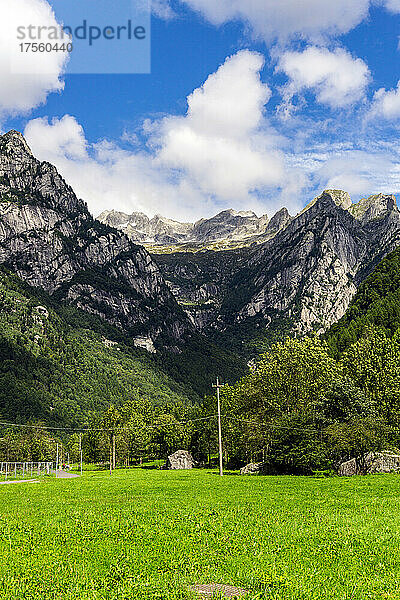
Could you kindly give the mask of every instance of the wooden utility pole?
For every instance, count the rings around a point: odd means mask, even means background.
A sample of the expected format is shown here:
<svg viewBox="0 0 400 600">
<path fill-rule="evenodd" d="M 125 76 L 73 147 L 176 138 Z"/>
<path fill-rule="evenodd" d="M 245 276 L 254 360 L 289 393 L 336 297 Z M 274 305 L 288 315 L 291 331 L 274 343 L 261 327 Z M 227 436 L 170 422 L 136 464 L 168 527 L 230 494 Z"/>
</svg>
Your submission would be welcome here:
<svg viewBox="0 0 400 600">
<path fill-rule="evenodd" d="M 58 472 L 59 456 L 59 446 L 57 442 L 56 459 L 56 479 L 58 476 Z"/>
<path fill-rule="evenodd" d="M 222 478 L 223 475 L 223 459 L 222 436 L 221 418 L 220 395 L 220 388 L 224 387 L 225 384 L 219 384 L 219 378 L 217 378 L 217 383 L 213 384 L 213 388 L 216 388 L 217 392 L 217 399 L 218 421 L 218 429 L 219 451 L 219 473 Z"/>
<path fill-rule="evenodd" d="M 80 448 L 80 473 L 82 477 L 83 469 L 83 459 L 82 442 L 82 433 L 80 433 L 79 450 Z"/>
<path fill-rule="evenodd" d="M 116 466 L 116 439 L 115 432 L 113 432 L 112 435 L 112 458 L 113 470 L 115 470 Z"/>
</svg>

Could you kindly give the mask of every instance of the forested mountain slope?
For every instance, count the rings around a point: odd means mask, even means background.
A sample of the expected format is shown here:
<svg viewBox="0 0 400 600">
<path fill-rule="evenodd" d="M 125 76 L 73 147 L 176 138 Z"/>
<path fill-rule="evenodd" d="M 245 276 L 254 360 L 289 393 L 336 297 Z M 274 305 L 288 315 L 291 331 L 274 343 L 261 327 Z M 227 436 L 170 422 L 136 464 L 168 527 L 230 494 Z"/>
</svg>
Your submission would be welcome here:
<svg viewBox="0 0 400 600">
<path fill-rule="evenodd" d="M 67 426 L 82 426 L 87 420 L 103 411 L 111 404 L 119 405 L 132 399 L 142 398 L 161 405 L 189 405 L 200 400 L 194 391 L 177 383 L 162 371 L 157 358 L 150 355 L 144 350 L 136 349 L 121 332 L 99 319 L 73 307 L 59 306 L 46 294 L 30 288 L 15 276 L 0 268 L 0 419 L 25 422 L 31 419 L 41 419 L 48 424 Z"/>
<path fill-rule="evenodd" d="M 361 337 L 369 326 L 376 326 L 383 329 L 387 335 L 392 336 L 400 327 L 400 247 L 384 258 L 378 265 L 374 271 L 360 286 L 344 317 L 336 324 L 332 326 L 326 336 L 328 342 L 334 353 L 339 354 L 344 351 Z"/>
</svg>

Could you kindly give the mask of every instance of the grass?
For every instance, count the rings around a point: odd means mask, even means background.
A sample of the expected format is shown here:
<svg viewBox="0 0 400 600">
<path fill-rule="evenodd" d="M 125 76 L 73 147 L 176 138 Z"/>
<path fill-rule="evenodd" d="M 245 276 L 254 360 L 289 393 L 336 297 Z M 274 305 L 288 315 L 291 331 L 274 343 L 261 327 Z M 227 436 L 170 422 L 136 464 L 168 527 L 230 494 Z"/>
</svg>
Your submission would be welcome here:
<svg viewBox="0 0 400 600">
<path fill-rule="evenodd" d="M 104 472 L 88 472 L 82 479 L 68 480 L 49 479 L 38 485 L 0 486 L 0 595 L 1 599 L 90 600 L 180 600 L 193 597 L 187 590 L 188 584 L 213 582 L 236 585 L 251 590 L 248 599 L 339 600 L 400 599 L 400 546 L 399 476 L 393 475 L 371 476 L 363 478 L 244 477 L 228 476 L 221 480 L 213 471 L 172 472 L 135 469 L 115 472 L 112 478 Z"/>
<path fill-rule="evenodd" d="M 52 474 L 46 475 L 48 474 L 42 471 L 39 476 L 35 468 L 32 473 L 30 469 L 27 469 L 24 475 L 21 471 L 17 471 L 16 477 L 14 471 L 11 471 L 6 477 L 4 473 L 2 475 L 0 472 L 0 482 L 9 481 L 29 480 L 36 479 L 42 480 L 43 479 L 48 479 L 55 476 Z M 0 497 L 0 504 L 1 502 L 1 495 Z"/>
</svg>

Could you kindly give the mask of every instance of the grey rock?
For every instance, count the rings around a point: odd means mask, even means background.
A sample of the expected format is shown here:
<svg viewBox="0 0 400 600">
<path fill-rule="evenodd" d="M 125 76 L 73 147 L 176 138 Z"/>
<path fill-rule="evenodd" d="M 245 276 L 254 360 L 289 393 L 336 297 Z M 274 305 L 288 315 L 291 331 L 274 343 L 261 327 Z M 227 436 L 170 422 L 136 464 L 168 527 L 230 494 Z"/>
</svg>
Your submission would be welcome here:
<svg viewBox="0 0 400 600">
<path fill-rule="evenodd" d="M 221 212 L 209 219 L 202 219 L 195 224 L 193 231 L 191 235 L 191 240 L 201 243 L 213 242 L 222 240 L 243 241 L 255 235 L 264 233 L 269 221 L 268 216 L 264 215 L 259 218 L 253 211 L 237 211 L 230 209 Z"/>
<path fill-rule="evenodd" d="M 146 350 L 147 352 L 152 353 L 156 353 L 156 349 L 154 345 L 154 343 L 151 337 L 139 337 L 141 336 L 137 337 L 133 340 L 135 346 Z"/>
<path fill-rule="evenodd" d="M 361 199 L 358 203 L 351 206 L 349 211 L 352 215 L 363 223 L 366 223 L 375 219 L 380 219 L 385 217 L 386 215 L 394 210 L 396 206 L 396 199 L 394 195 L 376 194 L 378 195 L 373 195 L 365 199 Z"/>
<path fill-rule="evenodd" d="M 270 327 L 279 319 L 284 319 L 291 324 L 292 331 L 300 335 L 312 332 L 322 333 L 343 316 L 359 285 L 383 257 L 400 244 L 400 214 L 392 197 L 385 197 L 388 207 L 377 219 L 360 222 L 340 206 L 330 192 L 326 192 L 310 207 L 299 215 L 271 240 L 260 246 L 246 259 L 228 285 L 233 295 L 242 299 L 233 316 L 234 321 L 239 324 L 251 319 L 264 327 Z M 218 327 L 226 328 L 232 325 L 232 312 L 223 315 Z M 378 204 L 385 203 L 381 197 Z"/>
<path fill-rule="evenodd" d="M 153 255 L 153 258 L 158 265 L 165 278 L 170 289 L 199 332 L 206 332 L 212 327 L 219 317 L 222 303 L 229 290 L 230 281 L 233 273 L 235 273 L 244 256 L 248 254 L 248 249 L 239 249 L 235 251 L 211 251 L 192 253 L 178 253 Z"/>
<path fill-rule="evenodd" d="M 194 460 L 192 456 L 189 451 L 183 450 L 178 450 L 173 454 L 168 457 L 166 463 L 165 468 L 169 470 L 191 469 L 196 466 L 196 462 Z"/>
<path fill-rule="evenodd" d="M 338 475 L 343 476 L 363 475 L 370 474 L 379 473 L 400 472 L 400 455 L 387 451 L 380 452 L 371 452 L 358 459 L 354 458 L 341 464 L 338 470 Z"/>
<path fill-rule="evenodd" d="M 250 463 L 240 469 L 240 475 L 261 475 L 265 474 L 266 470 L 266 466 L 265 463 L 261 462 L 259 463 Z"/>
</svg>

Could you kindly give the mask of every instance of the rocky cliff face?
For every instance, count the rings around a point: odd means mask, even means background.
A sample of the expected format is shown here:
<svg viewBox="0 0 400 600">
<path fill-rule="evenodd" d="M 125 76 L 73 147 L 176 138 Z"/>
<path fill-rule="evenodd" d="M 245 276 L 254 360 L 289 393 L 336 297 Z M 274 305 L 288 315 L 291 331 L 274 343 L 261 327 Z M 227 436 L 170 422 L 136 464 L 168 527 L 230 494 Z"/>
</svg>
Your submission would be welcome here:
<svg viewBox="0 0 400 600">
<path fill-rule="evenodd" d="M 321 333 L 343 316 L 360 283 L 384 256 L 400 244 L 400 215 L 394 197 L 382 194 L 376 195 L 352 205 L 347 193 L 329 189 L 315 199 L 293 220 L 284 210 L 279 216 L 278 230 L 263 244 L 235 251 L 191 255 L 190 263 L 191 275 L 182 270 L 183 259 L 174 255 L 155 257 L 178 299 L 189 298 L 194 302 L 201 290 L 208 290 L 207 301 L 213 304 L 213 310 L 208 311 L 206 320 L 196 321 L 196 312 L 192 307 L 183 305 L 198 327 L 209 333 L 224 332 L 239 340 L 265 338 L 277 330 L 303 335 L 314 331 Z M 212 268 L 207 278 L 207 254 L 209 263 L 219 265 L 218 269 Z M 193 271 L 201 272 L 201 277 L 193 276 Z"/>
<path fill-rule="evenodd" d="M 230 327 L 232 322 L 239 324 L 250 320 L 270 326 L 275 320 L 284 318 L 291 322 L 292 329 L 302 335 L 314 331 L 320 333 L 342 317 L 355 293 L 358 285 L 372 270 L 380 259 L 400 244 L 400 215 L 393 196 L 378 195 L 361 202 L 353 207 L 341 197 L 339 202 L 336 194 L 331 191 L 326 191 L 272 240 L 261 246 L 247 259 L 245 275 L 239 270 L 230 283 L 231 292 L 225 299 L 218 327 Z M 235 303 L 233 312 L 231 299 L 233 295 L 241 300 Z M 362 214 L 358 220 L 352 215 L 354 211 Z"/>
<path fill-rule="evenodd" d="M 60 300 L 71 303 L 84 310 L 98 315 L 135 336 L 145 336 L 160 346 L 164 345 L 175 348 L 185 336 L 190 336 L 192 329 L 190 321 L 177 304 L 155 263 L 144 249 L 135 245 L 123 234 L 93 219 L 83 201 L 79 200 L 52 165 L 35 159 L 21 134 L 13 131 L 0 137 L 0 264 L 4 264 L 30 285 L 42 288 Z"/>
<path fill-rule="evenodd" d="M 236 272 L 244 256 L 248 254 L 248 250 L 244 248 L 231 251 L 210 251 L 193 253 L 185 252 L 155 255 L 154 258 L 172 292 L 188 315 L 197 330 L 204 332 L 215 323 L 219 316 L 223 300 L 229 289 L 228 286 L 234 272 Z"/>
</svg>

